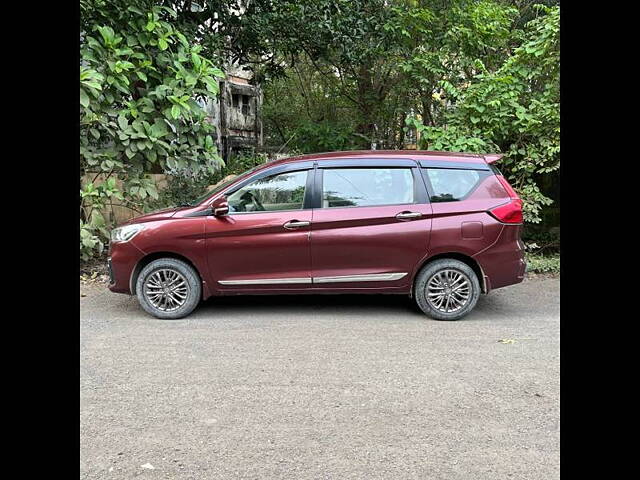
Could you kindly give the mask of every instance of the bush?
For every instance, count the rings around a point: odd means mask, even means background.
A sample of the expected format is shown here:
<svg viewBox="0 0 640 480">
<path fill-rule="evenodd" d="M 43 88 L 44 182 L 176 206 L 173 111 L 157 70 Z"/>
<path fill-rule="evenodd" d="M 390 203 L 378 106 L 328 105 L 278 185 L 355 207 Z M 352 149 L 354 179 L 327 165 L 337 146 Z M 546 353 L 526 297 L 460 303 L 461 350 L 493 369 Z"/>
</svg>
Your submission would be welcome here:
<svg viewBox="0 0 640 480">
<path fill-rule="evenodd" d="M 532 273 L 541 273 L 560 274 L 560 254 L 555 254 L 546 256 L 540 254 L 526 253 L 527 268 L 527 272 Z"/>
<path fill-rule="evenodd" d="M 108 236 L 111 225 L 106 225 L 100 211 L 114 200 L 140 211 L 146 209 L 150 201 L 159 199 L 156 187 L 149 174 L 177 169 L 202 172 L 198 176 L 213 175 L 223 162 L 216 151 L 213 128 L 202 105 L 215 99 L 219 90 L 218 81 L 225 74 L 203 55 L 197 38 L 188 38 L 177 27 L 177 12 L 172 8 L 141 0 L 110 0 L 82 2 L 80 81 L 80 178 L 88 173 L 95 177 L 102 176 L 107 180 L 99 185 L 90 181 L 81 191 L 81 258 L 86 259 L 94 254 L 99 255 Z M 123 183 L 120 189 L 109 183 L 115 176 Z"/>
<path fill-rule="evenodd" d="M 527 250 L 531 253 L 540 254 L 551 254 L 559 252 L 560 244 L 560 229 L 557 227 L 549 229 L 536 229 L 537 225 L 526 225 L 522 238 Z"/>
<path fill-rule="evenodd" d="M 193 172 L 188 169 L 178 170 L 177 169 L 170 172 L 167 177 L 167 185 L 159 193 L 158 199 L 148 204 L 150 209 L 157 209 L 164 208 L 186 204 L 190 204 L 204 194 L 207 188 L 220 182 L 226 177 L 230 175 L 238 175 L 260 164 L 265 163 L 267 159 L 265 155 L 240 154 L 240 155 L 232 156 L 225 167 L 213 174 L 209 174 L 198 171 Z"/>
<path fill-rule="evenodd" d="M 291 146 L 305 153 L 312 153 L 336 151 L 350 150 L 361 147 L 362 140 L 354 134 L 354 132 L 349 126 L 333 125 L 328 122 L 310 122 L 302 125 L 297 128 Z"/>
<path fill-rule="evenodd" d="M 560 58 L 559 35 L 559 8 L 537 7 L 542 14 L 527 24 L 524 41 L 504 62 L 495 72 L 481 72 L 474 76 L 468 87 L 457 92 L 455 96 L 456 100 L 444 119 L 448 127 L 434 127 L 414 118 L 407 119 L 407 126 L 414 128 L 421 134 L 420 148 L 481 153 L 503 153 L 504 157 L 498 166 L 524 201 L 523 210 L 525 221 L 529 224 L 541 223 L 542 219 L 542 209 L 552 203 L 552 199 L 542 194 L 539 183 L 542 176 L 557 175 L 560 165 L 560 109 L 559 68 Z"/>
</svg>

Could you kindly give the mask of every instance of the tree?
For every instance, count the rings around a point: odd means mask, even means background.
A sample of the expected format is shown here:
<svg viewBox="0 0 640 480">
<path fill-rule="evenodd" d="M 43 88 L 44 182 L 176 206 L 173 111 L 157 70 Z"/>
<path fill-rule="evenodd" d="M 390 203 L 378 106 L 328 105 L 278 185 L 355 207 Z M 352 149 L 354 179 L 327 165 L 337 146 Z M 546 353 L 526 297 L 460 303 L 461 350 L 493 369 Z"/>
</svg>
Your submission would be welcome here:
<svg viewBox="0 0 640 480">
<path fill-rule="evenodd" d="M 381 107 L 399 77 L 394 63 L 388 61 L 396 55 L 397 45 L 391 41 L 392 33 L 385 30 L 384 26 L 392 14 L 385 0 L 345 0 L 293 1 L 281 0 L 269 2 L 253 2 L 247 10 L 245 35 L 250 35 L 262 49 L 258 71 L 262 77 L 281 76 L 301 62 L 310 62 L 320 74 L 335 85 L 340 96 L 353 104 L 358 115 L 355 131 L 363 137 L 367 148 L 376 137 L 376 129 Z"/>
<path fill-rule="evenodd" d="M 81 39 L 80 94 L 80 176 L 90 172 L 94 178 L 81 190 L 81 248 L 85 258 L 102 248 L 101 239 L 107 238 L 108 232 L 101 210 L 116 200 L 138 209 L 148 197 L 157 198 L 156 187 L 149 177 L 150 172 L 164 172 L 176 169 L 189 169 L 194 172 L 212 172 L 223 163 L 215 150 L 214 129 L 202 107 L 204 99 L 216 97 L 218 90 L 218 80 L 224 73 L 201 54 L 201 48 L 194 40 L 190 40 L 170 22 L 177 17 L 174 10 L 145 1 L 130 2 L 120 0 L 107 2 L 98 1 L 81 3 L 84 30 Z M 117 188 L 115 177 L 123 182 L 123 188 Z M 104 181 L 97 185 L 98 176 Z"/>
<path fill-rule="evenodd" d="M 470 84 L 477 73 L 495 71 L 509 52 L 510 45 L 514 38 L 512 27 L 518 12 L 516 8 L 491 0 L 452 0 L 444 2 L 433 2 L 421 0 L 405 0 L 392 7 L 394 13 L 393 20 L 384 27 L 396 34 L 396 42 L 402 45 L 404 51 L 397 67 L 405 74 L 408 93 L 416 98 L 417 108 L 427 125 L 434 126 L 441 124 L 441 117 L 446 115 L 447 108 L 457 101 L 461 89 Z"/>
<path fill-rule="evenodd" d="M 514 35 L 511 29 L 518 12 L 517 8 L 492 0 L 451 0 L 443 2 L 429 2 L 421 0 L 360 0 L 354 1 L 255 2 L 245 21 L 255 39 L 265 35 L 264 53 L 271 49 L 270 61 L 258 68 L 266 78 L 273 74 L 270 64 L 278 62 L 277 76 L 299 77 L 299 65 L 311 64 L 318 75 L 314 85 L 326 91 L 329 84 L 334 100 L 348 102 L 352 107 L 353 130 L 364 140 L 360 146 L 367 148 L 373 143 L 396 147 L 402 146 L 402 128 L 406 116 L 412 109 L 422 115 L 428 125 L 437 125 L 449 106 L 454 103 L 459 89 L 464 88 L 479 71 L 495 71 L 510 50 Z M 303 96 L 314 90 L 300 83 Z M 306 110 L 312 109 L 308 99 L 305 103 Z M 265 105 L 270 102 L 266 94 Z"/>
<path fill-rule="evenodd" d="M 479 73 L 464 91 L 460 93 L 460 99 L 446 119 L 447 127 L 430 127 L 414 119 L 409 122 L 423 133 L 423 142 L 428 144 L 429 148 L 474 151 L 484 153 L 498 150 L 506 155 L 500 164 L 513 186 L 523 198 L 526 222 L 539 223 L 541 208 L 553 202 L 541 193 L 536 176 L 556 172 L 560 165 L 560 78 L 559 7 L 549 7 L 538 5 L 539 16 L 527 23 L 524 40 L 494 73 Z"/>
</svg>

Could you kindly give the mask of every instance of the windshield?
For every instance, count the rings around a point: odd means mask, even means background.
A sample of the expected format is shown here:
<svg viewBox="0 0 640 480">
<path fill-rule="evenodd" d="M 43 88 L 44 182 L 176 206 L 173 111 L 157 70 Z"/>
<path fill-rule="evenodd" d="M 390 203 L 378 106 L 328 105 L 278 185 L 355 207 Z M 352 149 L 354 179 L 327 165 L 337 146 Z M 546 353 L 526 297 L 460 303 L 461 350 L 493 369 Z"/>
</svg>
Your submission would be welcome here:
<svg viewBox="0 0 640 480">
<path fill-rule="evenodd" d="M 254 167 L 220 184 L 213 189 L 205 192 L 205 193 L 191 202 L 188 206 L 195 206 L 199 204 L 208 198 L 218 193 L 223 190 L 242 176 L 249 174 L 258 169 L 262 164 Z"/>
</svg>

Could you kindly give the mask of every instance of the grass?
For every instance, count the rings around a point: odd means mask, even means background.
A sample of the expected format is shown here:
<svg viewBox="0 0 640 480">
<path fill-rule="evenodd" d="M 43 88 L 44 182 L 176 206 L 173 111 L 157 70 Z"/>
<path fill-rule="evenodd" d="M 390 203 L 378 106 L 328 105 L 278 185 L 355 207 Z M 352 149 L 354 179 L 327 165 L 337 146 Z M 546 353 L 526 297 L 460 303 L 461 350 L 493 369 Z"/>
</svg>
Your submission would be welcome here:
<svg viewBox="0 0 640 480">
<path fill-rule="evenodd" d="M 526 253 L 527 269 L 527 273 L 535 273 L 560 274 L 560 255 L 557 253 L 545 255 L 530 253 Z"/>
</svg>

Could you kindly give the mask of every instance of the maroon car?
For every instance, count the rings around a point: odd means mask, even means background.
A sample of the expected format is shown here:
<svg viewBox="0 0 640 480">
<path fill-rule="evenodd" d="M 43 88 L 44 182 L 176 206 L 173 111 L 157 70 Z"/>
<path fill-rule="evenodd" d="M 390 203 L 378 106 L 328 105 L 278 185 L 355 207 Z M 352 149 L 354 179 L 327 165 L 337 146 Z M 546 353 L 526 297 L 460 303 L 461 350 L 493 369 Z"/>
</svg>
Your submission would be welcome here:
<svg viewBox="0 0 640 480">
<path fill-rule="evenodd" d="M 521 282 L 526 271 L 521 239 L 522 201 L 493 164 L 501 156 L 421 151 L 350 151 L 299 156 L 262 164 L 210 192 L 190 206 L 159 211 L 133 219 L 113 230 L 109 253 L 110 291 L 137 295 L 143 309 L 158 318 L 171 319 L 187 316 L 201 300 L 218 295 L 340 293 L 393 293 L 413 296 L 421 310 L 434 320 L 458 320 L 473 309 L 481 293 Z"/>
</svg>

